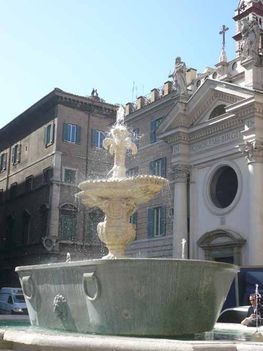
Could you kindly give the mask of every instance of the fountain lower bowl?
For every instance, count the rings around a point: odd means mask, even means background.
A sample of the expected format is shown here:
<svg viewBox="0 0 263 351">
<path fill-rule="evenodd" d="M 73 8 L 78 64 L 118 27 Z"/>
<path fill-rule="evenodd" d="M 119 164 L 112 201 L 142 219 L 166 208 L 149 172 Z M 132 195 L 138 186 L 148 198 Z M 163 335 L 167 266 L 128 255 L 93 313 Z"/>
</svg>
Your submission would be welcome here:
<svg viewBox="0 0 263 351">
<path fill-rule="evenodd" d="M 157 336 L 173 336 L 197 333 L 207 331 L 212 329 L 217 319 L 234 276 L 238 272 L 238 268 L 232 265 L 207 261 L 168 259 L 125 259 L 111 260 L 93 260 L 20 267 L 16 267 L 26 300 L 31 324 L 43 328 L 65 330 L 79 332 L 112 335 Z"/>
</svg>

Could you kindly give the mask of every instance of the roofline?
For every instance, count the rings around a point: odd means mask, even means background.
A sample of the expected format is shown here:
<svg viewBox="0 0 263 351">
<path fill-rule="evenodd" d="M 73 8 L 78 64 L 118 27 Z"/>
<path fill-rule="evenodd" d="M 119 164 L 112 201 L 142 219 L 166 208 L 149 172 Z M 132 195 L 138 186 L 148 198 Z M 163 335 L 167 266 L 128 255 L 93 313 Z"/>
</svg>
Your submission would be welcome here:
<svg viewBox="0 0 263 351">
<path fill-rule="evenodd" d="M 45 103 L 53 98 L 58 97 L 65 97 L 75 101 L 76 102 L 78 102 L 90 104 L 101 107 L 103 106 L 110 110 L 112 110 L 112 112 L 116 111 L 118 105 L 111 104 L 90 98 L 90 97 L 81 96 L 66 92 L 58 88 L 54 88 L 53 90 L 36 102 L 4 126 L 0 129 L 0 132 L 2 132 L 6 129 L 10 128 L 11 125 L 15 123 L 26 115 L 41 107 Z"/>
</svg>

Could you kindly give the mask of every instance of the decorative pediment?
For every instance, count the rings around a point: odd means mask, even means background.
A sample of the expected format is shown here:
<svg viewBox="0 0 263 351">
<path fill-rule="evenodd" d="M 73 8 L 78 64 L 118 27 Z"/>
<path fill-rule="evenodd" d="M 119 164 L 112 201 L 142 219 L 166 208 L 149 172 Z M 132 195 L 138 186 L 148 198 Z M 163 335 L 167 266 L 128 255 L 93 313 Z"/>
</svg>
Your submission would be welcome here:
<svg viewBox="0 0 263 351">
<path fill-rule="evenodd" d="M 253 96 L 253 92 L 230 83 L 207 79 L 204 83 L 191 97 L 187 102 L 178 101 L 174 107 L 170 112 L 160 127 L 158 133 L 161 137 L 170 134 L 183 127 L 188 129 L 209 122 L 211 118 L 216 118 L 221 115 L 226 115 L 228 107 L 238 102 L 249 98 Z"/>
<path fill-rule="evenodd" d="M 222 246 L 241 246 L 245 244 L 246 240 L 239 234 L 235 232 L 219 229 L 204 234 L 198 241 L 198 245 L 203 248 L 215 247 Z"/>
</svg>

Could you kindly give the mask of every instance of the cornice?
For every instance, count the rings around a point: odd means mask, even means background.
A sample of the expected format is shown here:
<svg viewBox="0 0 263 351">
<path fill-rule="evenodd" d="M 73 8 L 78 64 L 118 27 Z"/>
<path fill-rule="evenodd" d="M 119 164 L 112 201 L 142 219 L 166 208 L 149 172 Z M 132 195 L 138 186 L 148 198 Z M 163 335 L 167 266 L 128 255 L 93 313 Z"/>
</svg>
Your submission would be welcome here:
<svg viewBox="0 0 263 351">
<path fill-rule="evenodd" d="M 70 97 L 66 96 L 60 95 L 58 97 L 58 103 L 70 107 L 84 111 L 102 113 L 100 114 L 112 115 L 116 113 L 117 108 L 113 108 L 109 106 L 101 104 L 96 104 L 92 102 L 94 101 L 87 101 L 80 99 Z"/>
<path fill-rule="evenodd" d="M 125 116 L 125 122 L 130 122 L 142 118 L 144 118 L 146 113 L 148 113 L 153 112 L 151 111 L 157 112 L 163 109 L 170 104 L 172 105 L 171 108 L 175 105 L 176 101 L 176 97 L 174 93 L 171 93 L 166 96 L 156 101 L 145 106 L 140 109 L 136 110 Z M 169 112 L 165 114 L 166 116 Z M 157 117 L 162 117 L 161 115 Z"/>
</svg>

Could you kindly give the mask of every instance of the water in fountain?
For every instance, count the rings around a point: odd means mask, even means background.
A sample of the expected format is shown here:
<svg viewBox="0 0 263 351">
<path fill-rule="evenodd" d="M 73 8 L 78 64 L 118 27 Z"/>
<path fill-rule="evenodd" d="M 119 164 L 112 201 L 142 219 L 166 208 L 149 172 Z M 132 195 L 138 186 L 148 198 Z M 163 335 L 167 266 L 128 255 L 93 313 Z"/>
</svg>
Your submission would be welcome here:
<svg viewBox="0 0 263 351">
<path fill-rule="evenodd" d="M 126 247 L 135 237 L 135 230 L 129 219 L 138 205 L 148 201 L 169 184 L 166 178 L 148 175 L 142 175 L 126 178 L 125 157 L 128 149 L 135 155 L 137 149 L 124 122 L 124 109 L 120 108 L 117 115 L 117 121 L 111 130 L 109 137 L 104 140 L 104 146 L 114 157 L 114 166 L 106 179 L 87 180 L 79 184 L 80 192 L 76 195 L 85 206 L 100 208 L 105 214 L 104 221 L 98 224 L 98 235 L 108 249 L 108 253 L 103 260 L 90 260 L 22 267 L 16 267 L 27 303 L 31 324 L 47 328 L 76 331 L 86 333 L 117 335 L 170 336 L 203 332 L 212 329 L 216 321 L 231 283 L 237 271 L 237 267 L 228 264 L 206 261 L 175 259 L 125 258 Z"/>
</svg>

